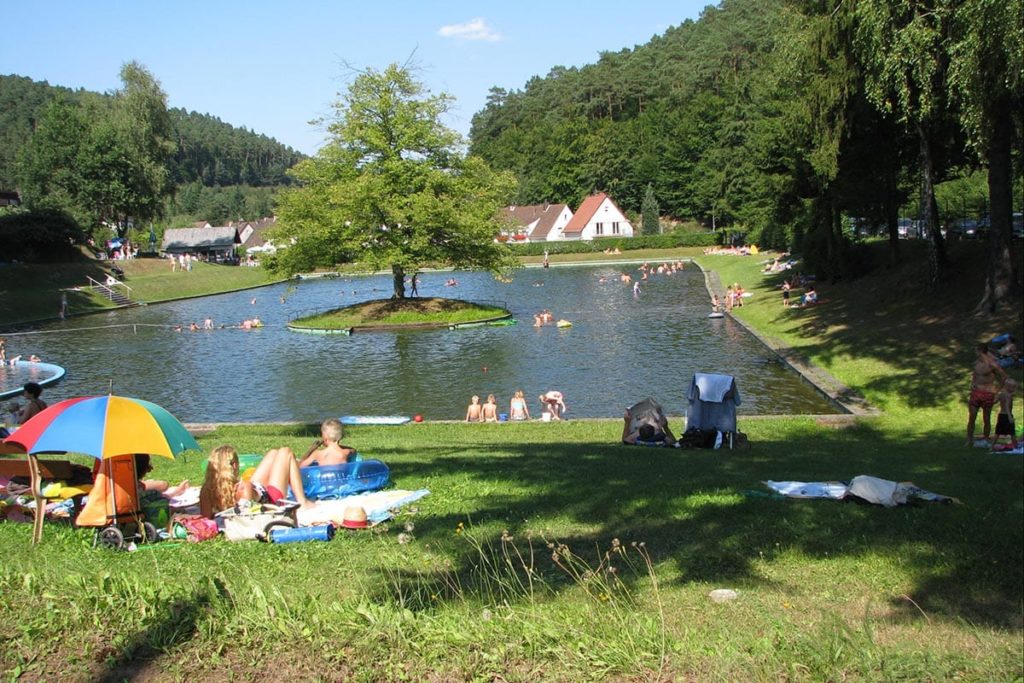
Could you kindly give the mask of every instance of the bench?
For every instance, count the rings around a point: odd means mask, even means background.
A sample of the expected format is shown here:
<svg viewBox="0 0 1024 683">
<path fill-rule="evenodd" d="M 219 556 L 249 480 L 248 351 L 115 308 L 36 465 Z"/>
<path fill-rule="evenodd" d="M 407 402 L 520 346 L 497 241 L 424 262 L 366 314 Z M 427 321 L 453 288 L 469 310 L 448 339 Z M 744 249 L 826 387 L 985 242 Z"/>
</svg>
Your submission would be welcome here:
<svg viewBox="0 0 1024 683">
<path fill-rule="evenodd" d="M 60 480 L 67 481 L 73 477 L 75 465 L 68 460 L 43 460 L 38 460 L 40 477 L 45 480 Z M 0 476 L 11 478 L 18 476 L 29 477 L 30 471 L 27 457 L 23 458 L 0 458 Z"/>
</svg>

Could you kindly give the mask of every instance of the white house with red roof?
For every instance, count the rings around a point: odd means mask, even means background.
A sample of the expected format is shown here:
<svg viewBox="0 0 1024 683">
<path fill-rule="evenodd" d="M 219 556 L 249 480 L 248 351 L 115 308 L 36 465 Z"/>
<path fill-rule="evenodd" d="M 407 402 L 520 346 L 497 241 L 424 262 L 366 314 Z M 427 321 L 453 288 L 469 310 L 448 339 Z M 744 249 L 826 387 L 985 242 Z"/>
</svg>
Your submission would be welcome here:
<svg viewBox="0 0 1024 683">
<path fill-rule="evenodd" d="M 561 240 L 583 240 L 587 241 L 603 237 L 633 237 L 634 231 L 632 224 L 607 194 L 600 192 L 586 198 L 562 232 Z"/>
<path fill-rule="evenodd" d="M 562 233 L 574 215 L 567 204 L 539 204 L 523 206 L 509 206 L 504 210 L 504 214 L 512 228 L 510 237 L 517 241 L 550 241 L 562 239 Z"/>
</svg>

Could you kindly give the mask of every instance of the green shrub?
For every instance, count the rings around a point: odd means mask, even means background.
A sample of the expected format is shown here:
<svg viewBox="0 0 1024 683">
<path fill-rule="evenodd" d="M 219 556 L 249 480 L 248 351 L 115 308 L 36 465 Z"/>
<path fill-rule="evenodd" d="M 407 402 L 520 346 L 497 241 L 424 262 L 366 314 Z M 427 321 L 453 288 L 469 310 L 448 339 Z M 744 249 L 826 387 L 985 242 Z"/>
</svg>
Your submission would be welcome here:
<svg viewBox="0 0 1024 683">
<path fill-rule="evenodd" d="M 50 263 L 74 260 L 76 250 L 74 245 L 82 241 L 83 233 L 78 223 L 68 214 L 59 210 L 41 210 L 37 211 L 18 211 L 0 215 L 0 260 L 14 260 L 32 263 L 37 262 Z"/>
<path fill-rule="evenodd" d="M 523 256 L 541 256 L 546 250 L 551 254 L 599 253 L 607 249 L 618 249 L 622 252 L 643 249 L 666 249 L 684 247 L 700 247 L 713 246 L 719 243 L 718 234 L 705 232 L 674 232 L 669 234 L 636 236 L 631 238 L 602 238 L 591 241 L 561 241 L 551 242 L 509 243 L 516 255 Z"/>
</svg>

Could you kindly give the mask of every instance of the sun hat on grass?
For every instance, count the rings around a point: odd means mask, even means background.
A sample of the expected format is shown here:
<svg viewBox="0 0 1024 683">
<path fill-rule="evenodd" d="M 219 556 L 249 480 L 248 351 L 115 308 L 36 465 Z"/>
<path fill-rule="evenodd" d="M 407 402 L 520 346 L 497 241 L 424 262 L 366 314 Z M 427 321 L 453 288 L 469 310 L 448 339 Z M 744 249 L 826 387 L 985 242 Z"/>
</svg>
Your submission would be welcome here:
<svg viewBox="0 0 1024 683">
<path fill-rule="evenodd" d="M 355 529 L 368 527 L 367 514 L 363 507 L 355 506 L 351 506 L 344 509 L 342 523 L 342 527 Z"/>
</svg>

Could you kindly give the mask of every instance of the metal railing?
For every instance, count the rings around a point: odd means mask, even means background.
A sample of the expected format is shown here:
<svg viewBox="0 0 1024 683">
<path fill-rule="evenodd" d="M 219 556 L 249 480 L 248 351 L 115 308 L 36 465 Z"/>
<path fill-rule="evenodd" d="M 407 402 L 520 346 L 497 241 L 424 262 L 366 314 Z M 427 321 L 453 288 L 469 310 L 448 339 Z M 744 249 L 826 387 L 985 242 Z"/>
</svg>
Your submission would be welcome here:
<svg viewBox="0 0 1024 683">
<path fill-rule="evenodd" d="M 115 287 L 123 288 L 124 293 L 120 293 L 120 297 L 131 300 L 131 294 L 132 290 L 130 286 L 120 281 L 116 281 L 112 283 L 102 283 L 87 275 L 87 279 L 89 283 L 88 287 L 92 292 L 97 292 L 111 301 L 115 300 Z"/>
</svg>

